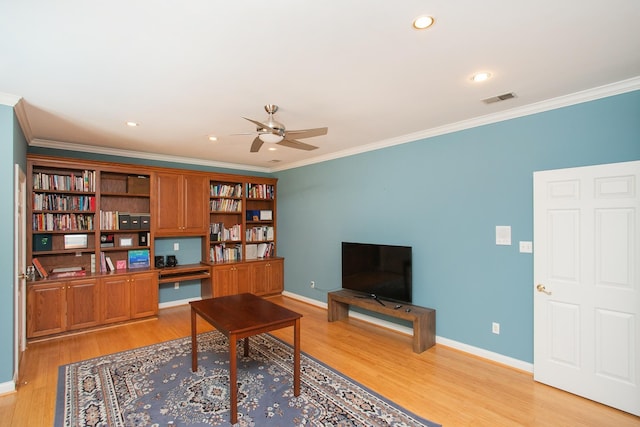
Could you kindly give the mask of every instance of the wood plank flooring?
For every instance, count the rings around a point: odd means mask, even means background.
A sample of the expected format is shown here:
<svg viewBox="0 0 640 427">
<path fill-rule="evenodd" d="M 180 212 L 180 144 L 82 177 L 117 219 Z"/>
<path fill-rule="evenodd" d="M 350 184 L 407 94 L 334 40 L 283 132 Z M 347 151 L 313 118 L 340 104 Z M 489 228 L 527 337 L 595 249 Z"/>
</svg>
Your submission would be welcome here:
<svg viewBox="0 0 640 427">
<path fill-rule="evenodd" d="M 448 426 L 636 426 L 640 426 L 640 418 L 535 382 L 530 374 L 494 363 L 439 345 L 419 354 L 413 353 L 411 337 L 355 319 L 328 323 L 326 310 L 279 295 L 271 300 L 303 314 L 301 346 L 303 351 L 411 411 L 432 421 Z M 189 307 L 185 306 L 162 309 L 157 319 L 30 344 L 24 356 L 21 369 L 21 382 L 17 392 L 0 397 L 0 426 L 52 426 L 54 420 L 58 367 L 72 362 L 190 335 Z M 292 327 L 273 332 L 276 336 L 291 344 L 293 337 Z M 205 321 L 198 321 L 199 331 L 210 330 Z"/>
</svg>

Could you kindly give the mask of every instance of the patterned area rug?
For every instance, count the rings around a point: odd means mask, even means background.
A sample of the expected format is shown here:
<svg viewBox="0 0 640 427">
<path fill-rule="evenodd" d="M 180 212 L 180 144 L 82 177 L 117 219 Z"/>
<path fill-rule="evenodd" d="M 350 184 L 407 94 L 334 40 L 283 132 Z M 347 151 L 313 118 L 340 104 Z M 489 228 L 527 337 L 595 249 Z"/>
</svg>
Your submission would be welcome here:
<svg viewBox="0 0 640 427">
<path fill-rule="evenodd" d="M 55 427 L 68 426 L 229 426 L 228 355 L 228 340 L 216 330 L 198 335 L 199 367 L 196 373 L 191 372 L 191 341 L 188 337 L 62 366 L 59 371 L 55 423 Z M 414 426 L 439 426 L 410 413 L 305 354 L 301 352 L 301 395 L 293 397 L 293 352 L 291 346 L 268 334 L 250 337 L 250 355 L 246 358 L 242 357 L 242 348 L 238 349 L 238 426 Z"/>
</svg>

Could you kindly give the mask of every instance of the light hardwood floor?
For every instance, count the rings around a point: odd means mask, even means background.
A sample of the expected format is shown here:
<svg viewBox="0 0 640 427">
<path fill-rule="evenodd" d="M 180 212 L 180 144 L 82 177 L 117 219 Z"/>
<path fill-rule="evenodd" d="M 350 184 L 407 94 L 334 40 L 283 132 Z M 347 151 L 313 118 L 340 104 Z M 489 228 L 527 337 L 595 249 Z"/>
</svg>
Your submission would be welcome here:
<svg viewBox="0 0 640 427">
<path fill-rule="evenodd" d="M 301 346 L 303 351 L 411 411 L 432 421 L 448 426 L 640 426 L 640 418 L 535 382 L 530 374 L 494 363 L 439 345 L 421 354 L 413 353 L 411 337 L 355 319 L 328 323 L 326 310 L 287 297 L 277 296 L 270 300 L 303 314 Z M 67 337 L 29 344 L 21 368 L 21 383 L 17 392 L 0 397 L 0 426 L 51 426 L 54 418 L 58 367 L 76 361 L 190 335 L 189 310 L 187 305 L 161 310 L 158 319 L 150 320 Z M 273 333 L 287 342 L 292 342 L 292 327 Z M 198 321 L 199 331 L 211 329 L 202 321 Z"/>
</svg>

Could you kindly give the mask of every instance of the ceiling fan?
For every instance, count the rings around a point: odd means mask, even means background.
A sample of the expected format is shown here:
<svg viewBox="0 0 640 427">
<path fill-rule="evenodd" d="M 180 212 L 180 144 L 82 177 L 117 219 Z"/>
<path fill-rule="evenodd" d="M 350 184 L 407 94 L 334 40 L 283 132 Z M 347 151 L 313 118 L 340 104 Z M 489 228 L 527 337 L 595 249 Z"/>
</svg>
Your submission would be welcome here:
<svg viewBox="0 0 640 427">
<path fill-rule="evenodd" d="M 328 127 L 299 130 L 286 130 L 284 124 L 275 120 L 273 116 L 278 109 L 278 105 L 268 104 L 264 107 L 269 116 L 266 122 L 262 122 L 244 117 L 242 117 L 256 125 L 258 134 L 254 140 L 251 146 L 250 152 L 258 152 L 264 143 L 275 143 L 287 147 L 305 150 L 313 150 L 318 148 L 318 147 L 298 141 L 297 139 L 308 138 L 327 134 Z"/>
</svg>

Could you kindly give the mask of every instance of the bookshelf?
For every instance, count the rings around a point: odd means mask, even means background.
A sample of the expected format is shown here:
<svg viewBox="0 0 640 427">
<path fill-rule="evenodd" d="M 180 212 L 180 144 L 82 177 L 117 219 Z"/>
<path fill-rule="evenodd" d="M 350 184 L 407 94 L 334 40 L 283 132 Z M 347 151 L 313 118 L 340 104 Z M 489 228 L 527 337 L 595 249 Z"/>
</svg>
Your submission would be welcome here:
<svg viewBox="0 0 640 427">
<path fill-rule="evenodd" d="M 99 216 L 100 232 L 98 238 L 98 260 L 102 260 L 102 253 L 111 260 L 115 267 L 119 265 L 128 267 L 129 250 L 149 250 L 151 260 L 151 198 L 150 194 L 151 184 L 151 174 L 133 174 L 124 172 L 100 171 L 100 209 Z M 95 271 L 101 271 L 100 265 L 96 265 Z"/>
<path fill-rule="evenodd" d="M 213 263 L 240 261 L 244 258 L 243 236 L 244 186 L 242 181 L 223 181 L 211 180 L 209 187 L 209 247 L 208 260 Z"/>
<path fill-rule="evenodd" d="M 28 259 L 37 258 L 47 272 L 58 266 L 77 266 L 89 271 L 91 264 L 91 255 L 95 253 L 96 246 L 95 242 L 97 196 L 96 187 L 98 176 L 97 170 L 79 167 L 65 167 L 55 164 L 32 165 L 30 172 L 31 196 L 27 203 L 31 218 L 31 226 L 28 233 Z"/>
</svg>

